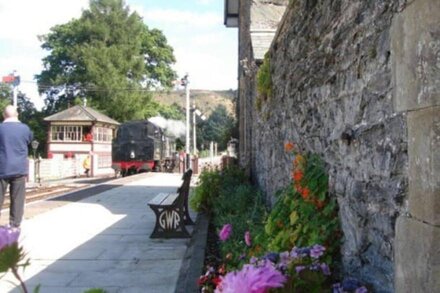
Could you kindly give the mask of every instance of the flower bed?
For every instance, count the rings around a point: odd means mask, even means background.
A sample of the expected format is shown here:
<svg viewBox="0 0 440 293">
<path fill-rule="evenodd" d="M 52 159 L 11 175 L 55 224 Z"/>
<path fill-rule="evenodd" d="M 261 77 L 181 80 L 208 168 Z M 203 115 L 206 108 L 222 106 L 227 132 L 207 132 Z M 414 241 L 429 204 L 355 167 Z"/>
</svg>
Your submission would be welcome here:
<svg viewBox="0 0 440 293">
<path fill-rule="evenodd" d="M 211 214 L 211 230 L 218 232 L 218 238 L 210 239 L 209 247 L 214 247 L 215 256 L 210 255 L 211 249 L 207 251 L 206 273 L 198 280 L 202 292 L 331 292 L 367 292 L 356 280 L 349 279 L 337 284 L 337 276 L 331 274 L 338 262 L 341 234 L 339 224 L 336 200 L 328 192 L 328 178 L 324 165 L 319 156 L 312 154 L 302 154 L 296 150 L 293 144 L 289 143 L 285 145 L 287 152 L 292 155 L 292 183 L 277 194 L 276 202 L 270 211 L 265 206 L 261 193 L 249 183 L 243 172 L 234 167 L 221 171 L 209 171 L 201 174 L 200 182 L 191 201 L 192 208 Z"/>
</svg>

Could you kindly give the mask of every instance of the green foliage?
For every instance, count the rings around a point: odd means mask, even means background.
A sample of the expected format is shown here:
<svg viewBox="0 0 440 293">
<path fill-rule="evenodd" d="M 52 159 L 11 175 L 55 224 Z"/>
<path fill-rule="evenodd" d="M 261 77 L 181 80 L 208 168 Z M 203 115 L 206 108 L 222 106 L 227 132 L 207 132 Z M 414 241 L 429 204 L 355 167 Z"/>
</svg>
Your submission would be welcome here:
<svg viewBox="0 0 440 293">
<path fill-rule="evenodd" d="M 244 233 L 249 230 L 251 235 L 261 233 L 263 228 L 263 222 L 266 215 L 266 211 L 261 193 L 254 187 L 249 182 L 243 171 L 236 167 L 230 167 L 222 171 L 203 171 L 199 178 L 200 181 L 193 194 L 190 201 L 191 207 L 199 211 L 204 211 L 212 214 L 212 221 L 218 231 L 225 224 L 230 222 L 233 226 L 233 231 L 228 241 L 222 243 L 220 250 L 223 258 L 228 260 L 228 268 L 235 268 L 242 264 L 243 260 L 239 256 L 248 252 L 244 240 Z"/>
<path fill-rule="evenodd" d="M 269 54 L 266 54 L 264 58 L 263 64 L 260 67 L 257 74 L 257 88 L 258 94 L 256 102 L 256 106 L 258 110 L 261 110 L 262 103 L 264 102 L 271 97 L 272 93 L 272 81 L 270 69 L 270 59 Z"/>
<path fill-rule="evenodd" d="M 233 137 L 237 137 L 236 128 L 236 122 L 235 118 L 228 113 L 226 107 L 223 105 L 218 105 L 214 110 L 206 121 L 202 121 L 198 123 L 198 132 L 197 136 L 199 144 L 203 142 L 208 142 L 213 141 L 218 143 L 218 150 L 226 150 L 227 142 Z"/>
<path fill-rule="evenodd" d="M 91 288 L 93 289 L 89 289 L 85 291 L 83 292 L 85 293 L 106 293 L 107 291 L 103 289 L 99 288 Z"/>
<path fill-rule="evenodd" d="M 30 100 L 24 93 L 18 91 L 17 98 L 17 107 L 20 121 L 28 125 L 32 131 L 34 135 L 34 139 L 38 140 L 40 144 L 36 152 L 38 154 L 42 154 L 45 148 L 47 131 L 44 122 L 44 113 L 37 111 L 34 104 Z M 0 113 L 2 114 L 5 107 L 12 104 L 12 94 L 11 89 L 8 84 L 0 83 Z M 30 156 L 34 152 L 29 148 Z"/>
<path fill-rule="evenodd" d="M 173 105 L 166 105 L 158 104 L 158 114 L 163 117 L 167 119 L 180 120 L 185 120 L 186 115 L 185 117 L 184 109 L 175 103 L 171 104 Z"/>
<path fill-rule="evenodd" d="M 287 187 L 279 193 L 278 197 L 265 226 L 265 236 L 261 236 L 267 239 L 267 250 L 279 252 L 291 249 L 294 246 L 309 246 L 318 243 L 324 245 L 327 249 L 327 263 L 331 263 L 332 258 L 337 252 L 339 248 L 340 233 L 339 222 L 337 211 L 337 203 L 335 198 L 330 196 L 328 192 L 328 177 L 325 171 L 323 163 L 319 156 L 313 154 L 302 156 L 297 154 L 295 161 L 296 168 L 293 173 L 294 181 L 294 185 Z"/>
<path fill-rule="evenodd" d="M 8 84 L 0 82 L 0 107 L 1 111 L 0 112 L 3 113 L 3 110 L 7 105 L 12 104 L 12 93 L 11 88 Z"/>
<path fill-rule="evenodd" d="M 19 92 L 17 96 L 17 100 L 19 116 L 20 121 L 28 125 L 32 131 L 34 136 L 34 140 L 38 140 L 39 145 L 36 151 L 36 155 L 42 155 L 46 147 L 47 136 L 47 132 L 46 125 L 44 121 L 45 114 L 37 110 L 34 105 L 26 95 L 20 92 Z M 33 156 L 33 149 L 29 148 L 30 155 Z"/>
<path fill-rule="evenodd" d="M 150 29 L 144 24 L 142 18 L 135 12 L 131 12 L 122 0 L 90 0 L 90 9 L 84 10 L 80 19 L 74 19 L 67 23 L 52 27 L 50 33 L 41 37 L 43 42 L 42 48 L 49 51 L 49 55 L 43 59 L 45 69 L 37 76 L 39 91 L 48 95 L 45 102 L 48 114 L 56 112 L 66 108 L 68 104 L 72 105 L 76 97 L 87 97 L 91 106 L 122 122 L 128 120 L 147 118 L 157 113 L 156 104 L 152 102 L 152 98 L 148 91 L 152 88 L 170 86 L 176 75 L 170 65 L 175 62 L 173 50 L 167 43 L 165 36 L 157 29 Z"/>
<path fill-rule="evenodd" d="M 218 232 L 226 224 L 232 224 L 232 233 L 226 241 L 220 243 L 220 252 L 226 272 L 238 269 L 253 256 L 262 256 L 270 252 L 291 252 L 293 247 L 303 247 L 298 249 L 310 249 L 312 245 L 322 244 L 327 252 L 318 259 L 310 257 L 297 257 L 287 268 L 288 282 L 284 288 L 274 290 L 270 292 L 326 292 L 330 286 L 330 277 L 323 273 L 323 269 L 316 269 L 316 264 L 321 268 L 322 262 L 331 265 L 338 255 L 341 235 L 339 225 L 336 199 L 328 194 L 328 178 L 323 161 L 318 155 L 312 154 L 305 155 L 295 154 L 294 167 L 292 174 L 293 183 L 277 193 L 276 203 L 268 215 L 260 192 L 250 184 L 242 171 L 236 168 L 231 168 L 224 171 L 204 171 L 200 177 L 201 181 L 195 192 L 196 196 L 192 198 L 192 207 L 209 212 L 212 216 L 213 223 Z M 244 235 L 246 231 L 250 232 L 252 242 L 249 248 L 245 242 Z M 295 146 L 291 144 L 285 149 L 291 151 Z M 296 270 L 299 265 L 304 269 L 298 273 Z"/>
<path fill-rule="evenodd" d="M 214 197 L 218 197 L 222 181 L 222 177 L 219 170 L 204 170 L 199 176 L 199 181 L 198 185 L 195 189 L 191 196 L 190 201 L 190 207 L 194 210 L 200 212 L 204 212 L 211 213 L 213 204 Z"/>
<path fill-rule="evenodd" d="M 12 244 L 14 245 L 7 246 L 3 248 L 2 249 L 0 255 L 0 273 L 6 273 L 9 269 L 14 268 L 18 266 L 26 266 L 28 263 L 21 265 L 17 265 L 24 259 L 24 255 L 23 248 L 19 247 L 17 243 Z"/>
<path fill-rule="evenodd" d="M 227 241 L 223 242 L 220 248 L 220 252 L 223 258 L 227 260 L 227 268 L 232 269 L 240 267 L 245 261 L 244 257 L 249 253 L 250 248 L 246 246 L 244 239 L 245 232 L 249 231 L 251 235 L 256 235 L 262 231 L 264 220 L 266 216 L 266 210 L 263 201 L 262 195 L 256 188 L 245 182 L 238 183 L 234 180 L 236 184 L 222 190 L 219 196 L 214 199 L 213 213 L 214 213 L 213 221 L 218 230 L 226 223 L 231 223 L 233 226 L 233 232 Z"/>
</svg>

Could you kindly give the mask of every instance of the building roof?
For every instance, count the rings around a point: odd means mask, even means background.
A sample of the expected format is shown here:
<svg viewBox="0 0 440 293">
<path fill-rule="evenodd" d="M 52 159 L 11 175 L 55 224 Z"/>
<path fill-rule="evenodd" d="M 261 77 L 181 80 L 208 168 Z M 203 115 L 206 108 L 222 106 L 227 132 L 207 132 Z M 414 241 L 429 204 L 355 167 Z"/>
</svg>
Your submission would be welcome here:
<svg viewBox="0 0 440 293">
<path fill-rule="evenodd" d="M 252 46 L 255 60 L 263 60 L 265 54 L 269 48 L 275 35 L 278 25 L 285 11 L 288 1 L 286 0 L 259 0 L 257 1 L 253 1 L 251 8 L 251 19 L 250 30 Z"/>
<path fill-rule="evenodd" d="M 90 121 L 101 122 L 115 125 L 119 125 L 119 123 L 105 115 L 89 107 L 80 105 L 76 105 L 65 110 L 44 118 L 45 121 Z"/>
</svg>

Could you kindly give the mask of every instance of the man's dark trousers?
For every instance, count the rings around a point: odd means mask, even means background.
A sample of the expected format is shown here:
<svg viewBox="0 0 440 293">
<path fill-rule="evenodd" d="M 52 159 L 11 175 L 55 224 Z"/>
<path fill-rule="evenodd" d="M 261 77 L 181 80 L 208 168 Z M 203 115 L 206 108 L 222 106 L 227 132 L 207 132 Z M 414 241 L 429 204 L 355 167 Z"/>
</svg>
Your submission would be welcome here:
<svg viewBox="0 0 440 293">
<path fill-rule="evenodd" d="M 10 225 L 14 227 L 20 227 L 21 221 L 23 217 L 24 212 L 25 192 L 26 176 L 19 176 L 15 177 L 7 178 L 0 179 L 0 207 L 2 207 L 4 201 L 6 190 L 9 183 L 10 189 L 10 198 L 11 202 L 9 215 L 10 213 Z"/>
</svg>

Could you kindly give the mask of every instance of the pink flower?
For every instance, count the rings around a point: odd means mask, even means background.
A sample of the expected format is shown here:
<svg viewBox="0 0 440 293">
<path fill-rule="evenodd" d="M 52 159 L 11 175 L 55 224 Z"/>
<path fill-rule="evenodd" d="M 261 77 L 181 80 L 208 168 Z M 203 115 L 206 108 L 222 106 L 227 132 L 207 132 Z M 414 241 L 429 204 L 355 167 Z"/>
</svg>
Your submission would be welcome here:
<svg viewBox="0 0 440 293">
<path fill-rule="evenodd" d="M 0 226 L 0 250 L 7 246 L 9 246 L 17 242 L 19 237 L 20 231 L 19 229 L 5 226 Z"/>
<path fill-rule="evenodd" d="M 225 224 L 222 228 L 220 232 L 219 233 L 219 237 L 221 241 L 226 241 L 230 236 L 232 232 L 232 225 L 230 224 Z"/>
<path fill-rule="evenodd" d="M 276 270 L 272 263 L 266 261 L 263 266 L 258 267 L 253 265 L 244 265 L 241 271 L 227 273 L 222 279 L 220 286 L 214 291 L 217 293 L 266 293 L 269 289 L 283 287 L 286 278 L 280 271 Z"/>
<path fill-rule="evenodd" d="M 251 236 L 249 231 L 246 231 L 244 235 L 244 237 L 246 245 L 250 247 L 252 245 L 251 240 Z"/>
</svg>

